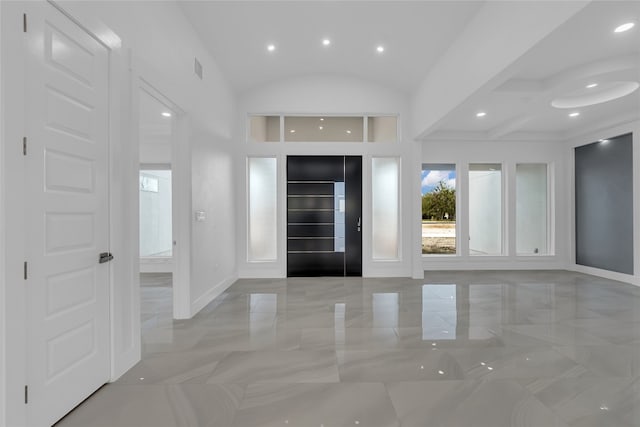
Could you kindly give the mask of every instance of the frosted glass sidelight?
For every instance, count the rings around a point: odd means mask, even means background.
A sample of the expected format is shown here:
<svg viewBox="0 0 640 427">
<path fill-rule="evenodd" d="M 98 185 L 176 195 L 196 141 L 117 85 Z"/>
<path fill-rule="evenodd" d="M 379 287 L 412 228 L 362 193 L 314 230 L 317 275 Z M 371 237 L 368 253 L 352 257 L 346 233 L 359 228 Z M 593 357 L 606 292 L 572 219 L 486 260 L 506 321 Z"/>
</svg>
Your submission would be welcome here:
<svg viewBox="0 0 640 427">
<path fill-rule="evenodd" d="M 500 164 L 469 164 L 469 250 L 471 255 L 502 255 L 502 180 Z"/>
<path fill-rule="evenodd" d="M 249 261 L 272 261 L 277 259 L 277 163 L 276 158 L 248 158 L 249 199 L 248 212 L 249 219 L 248 240 L 248 253 Z"/>
<path fill-rule="evenodd" d="M 395 260 L 399 258 L 399 178 L 400 166 L 398 158 L 372 158 L 372 258 L 378 260 Z"/>
<path fill-rule="evenodd" d="M 547 164 L 517 164 L 516 169 L 516 251 L 518 255 L 548 254 L 547 231 L 548 224 L 547 191 Z"/>
</svg>

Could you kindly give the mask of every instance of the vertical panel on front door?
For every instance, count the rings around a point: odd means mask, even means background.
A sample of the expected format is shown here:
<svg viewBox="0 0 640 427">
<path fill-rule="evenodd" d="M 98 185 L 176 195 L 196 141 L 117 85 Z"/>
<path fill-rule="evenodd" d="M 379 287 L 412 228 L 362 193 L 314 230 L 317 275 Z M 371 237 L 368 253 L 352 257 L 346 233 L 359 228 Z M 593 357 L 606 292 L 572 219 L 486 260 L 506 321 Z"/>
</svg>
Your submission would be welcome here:
<svg viewBox="0 0 640 427">
<path fill-rule="evenodd" d="M 289 156 L 287 160 L 287 276 L 328 276 L 361 275 L 361 234 L 357 229 L 357 221 L 361 214 L 361 157 L 327 156 Z M 348 183 L 345 179 L 345 170 L 348 166 L 350 173 Z M 357 234 L 350 236 L 349 232 Z"/>
<path fill-rule="evenodd" d="M 346 243 L 345 254 L 345 276 L 362 276 L 362 156 L 345 156 L 345 163 L 346 208 L 345 223 Z"/>
<path fill-rule="evenodd" d="M 336 191 L 336 182 L 344 182 L 344 166 L 342 157 L 326 156 L 305 157 L 301 156 L 289 156 L 287 160 L 287 176 L 288 180 L 287 191 L 287 276 L 342 276 L 344 272 L 344 252 L 336 252 L 334 243 L 336 230 L 334 210 Z"/>
</svg>

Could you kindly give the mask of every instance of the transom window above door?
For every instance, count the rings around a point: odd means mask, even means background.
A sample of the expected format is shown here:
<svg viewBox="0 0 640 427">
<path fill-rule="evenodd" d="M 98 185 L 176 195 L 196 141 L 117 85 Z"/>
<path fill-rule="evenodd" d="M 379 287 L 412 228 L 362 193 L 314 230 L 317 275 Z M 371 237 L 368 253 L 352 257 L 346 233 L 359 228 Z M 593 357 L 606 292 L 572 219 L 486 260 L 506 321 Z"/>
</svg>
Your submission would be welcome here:
<svg viewBox="0 0 640 427">
<path fill-rule="evenodd" d="M 398 115 L 365 115 L 355 116 L 343 115 L 339 116 L 317 115 L 249 115 L 247 126 L 247 138 L 249 143 L 276 142 L 289 142 L 293 143 L 316 142 L 392 143 L 396 143 L 399 139 L 398 130 Z"/>
</svg>

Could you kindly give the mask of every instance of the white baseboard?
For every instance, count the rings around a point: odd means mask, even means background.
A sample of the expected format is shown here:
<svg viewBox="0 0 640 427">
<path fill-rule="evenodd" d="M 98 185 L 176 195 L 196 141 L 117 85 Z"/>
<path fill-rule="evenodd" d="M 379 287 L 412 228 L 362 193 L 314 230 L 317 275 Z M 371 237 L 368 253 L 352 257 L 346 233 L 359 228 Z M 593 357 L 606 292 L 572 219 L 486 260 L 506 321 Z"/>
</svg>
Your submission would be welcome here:
<svg viewBox="0 0 640 427">
<path fill-rule="evenodd" d="M 238 275 L 233 275 L 215 285 L 202 295 L 192 302 L 191 307 L 191 316 L 195 315 L 214 299 L 221 294 L 227 289 L 236 281 L 238 280 Z"/>
<path fill-rule="evenodd" d="M 456 256 L 437 256 L 431 256 L 423 257 L 423 267 L 425 271 L 434 270 L 551 270 L 566 269 L 565 264 L 562 259 L 555 256 L 511 257 L 477 256 L 456 257 Z"/>
<path fill-rule="evenodd" d="M 604 278 L 618 281 L 630 284 L 636 286 L 640 286 L 640 277 L 606 270 L 575 264 L 569 266 L 569 270 L 581 273 L 587 274 Z"/>
<path fill-rule="evenodd" d="M 261 279 L 259 278 L 269 279 L 286 278 L 286 271 L 282 271 L 281 269 L 244 269 L 239 272 L 238 277 L 242 279 Z"/>
</svg>

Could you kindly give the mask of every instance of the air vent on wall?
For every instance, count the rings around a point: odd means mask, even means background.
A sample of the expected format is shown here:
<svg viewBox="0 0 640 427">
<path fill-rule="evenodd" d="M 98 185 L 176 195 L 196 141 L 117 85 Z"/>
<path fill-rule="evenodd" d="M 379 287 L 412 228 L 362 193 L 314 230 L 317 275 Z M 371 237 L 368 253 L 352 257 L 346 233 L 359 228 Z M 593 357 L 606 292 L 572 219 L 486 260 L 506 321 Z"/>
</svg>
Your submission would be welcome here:
<svg viewBox="0 0 640 427">
<path fill-rule="evenodd" d="M 199 59 L 195 58 L 194 69 L 195 74 L 201 79 L 203 79 L 203 69 L 202 64 L 197 60 Z"/>
</svg>

